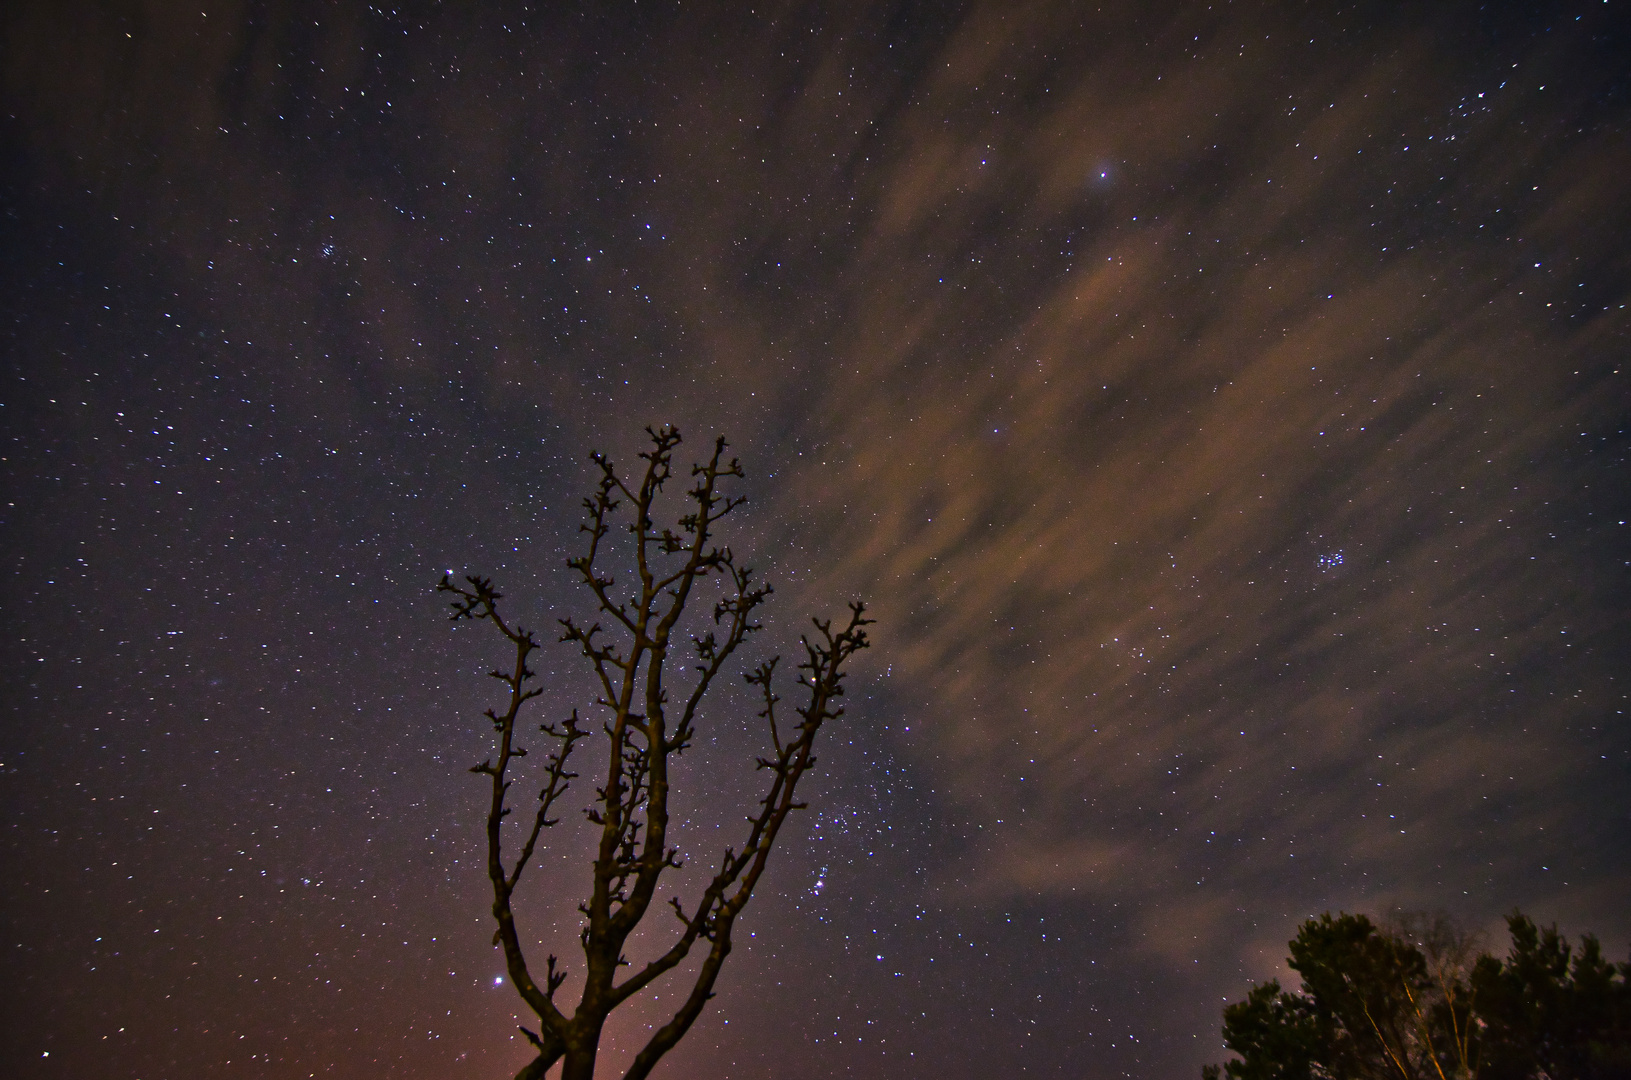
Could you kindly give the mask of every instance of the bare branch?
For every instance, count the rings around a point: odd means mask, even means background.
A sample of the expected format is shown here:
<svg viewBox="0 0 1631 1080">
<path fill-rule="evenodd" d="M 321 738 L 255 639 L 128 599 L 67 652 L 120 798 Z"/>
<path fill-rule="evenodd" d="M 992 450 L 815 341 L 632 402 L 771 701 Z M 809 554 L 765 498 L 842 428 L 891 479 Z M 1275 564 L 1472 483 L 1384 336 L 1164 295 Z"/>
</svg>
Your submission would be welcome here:
<svg viewBox="0 0 1631 1080">
<path fill-rule="evenodd" d="M 484 711 L 494 726 L 497 751 L 470 770 L 488 780 L 487 861 L 499 945 L 514 986 L 539 1018 L 539 1030 L 521 1029 L 539 1054 L 517 1077 L 539 1080 L 559 1060 L 562 1080 L 591 1080 L 603 1025 L 615 1008 L 682 963 L 701 941 L 707 950 L 679 1008 L 638 1054 L 628 1076 L 641 1078 L 693 1025 L 709 998 L 730 947 L 734 921 L 749 901 L 788 813 L 803 806 L 794 797 L 799 780 L 815 762 L 812 747 L 822 724 L 839 716 L 845 664 L 866 642 L 864 608 L 856 602 L 841 629 L 819 619 L 805 640 L 797 680 L 805 692 L 791 731 L 778 714 L 774 658 L 744 675 L 760 696 L 770 751 L 756 763 L 770 778 L 740 846 L 727 849 L 690 913 L 677 896 L 667 902 L 681 926 L 666 951 L 618 984 L 626 940 L 648 913 L 662 874 L 683 864 L 668 837 L 669 761 L 694 739 L 703 703 L 721 671 L 759 626 L 754 613 L 773 594 L 713 536 L 718 523 L 746 500 L 721 490 L 721 483 L 744 475 L 723 437 L 716 439 L 708 459 L 691 467 L 687 510 L 671 528 L 656 525 L 657 507 L 682 438 L 676 428 L 649 429 L 638 482 L 625 480 L 604 454 L 592 455 L 600 478 L 584 505 L 585 550 L 566 564 L 594 598 L 599 619 L 562 618 L 560 641 L 576 648 L 598 681 L 597 705 L 607 712 L 594 726 L 606 739 L 605 767 L 584 814 L 599 831 L 589 894 L 579 905 L 584 966 L 580 1000 L 569 1017 L 553 1003 L 568 974 L 550 954 L 541 986 L 530 975 L 510 901 L 576 775 L 569 766 L 573 752 L 592 731 L 575 709 L 565 721 L 540 725 L 547 742 L 537 806 L 513 859 L 507 862 L 502 846 L 512 763 L 528 754 L 514 739 L 522 707 L 541 693 L 527 661 L 539 645 L 532 633 L 500 616 L 501 595 L 485 577 L 443 578 L 438 589 L 451 594 L 452 620 L 489 621 L 513 647 L 513 662 L 489 674 L 507 690 L 504 706 Z M 672 639 L 700 583 L 722 590 L 712 607 L 712 629 L 689 633 L 692 660 L 669 668 Z M 627 521 L 635 577 L 626 594 L 601 566 L 615 521 Z M 688 684 L 671 699 L 667 681 L 672 670 Z"/>
</svg>

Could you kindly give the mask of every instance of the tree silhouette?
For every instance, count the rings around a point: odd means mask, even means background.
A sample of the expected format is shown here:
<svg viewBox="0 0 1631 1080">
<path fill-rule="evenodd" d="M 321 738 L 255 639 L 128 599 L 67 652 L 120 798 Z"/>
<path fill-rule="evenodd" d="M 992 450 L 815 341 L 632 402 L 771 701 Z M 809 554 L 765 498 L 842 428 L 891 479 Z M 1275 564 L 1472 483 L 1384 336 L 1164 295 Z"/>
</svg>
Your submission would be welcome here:
<svg viewBox="0 0 1631 1080">
<path fill-rule="evenodd" d="M 510 980 L 538 1020 L 538 1030 L 521 1029 L 538 1052 L 516 1080 L 538 1080 L 559 1060 L 562 1080 L 592 1080 L 602 1032 L 609 1014 L 686 961 L 695 947 L 702 955 L 680 1006 L 636 1055 L 625 1076 L 640 1079 L 682 1038 L 702 1012 L 731 947 L 732 927 L 756 887 L 786 816 L 797 807 L 795 788 L 813 762 L 813 743 L 824 722 L 838 718 L 845 663 L 867 644 L 863 604 L 854 602 L 841 625 L 816 619 L 797 670 L 802 703 L 787 717 L 773 688 L 777 658 L 744 675 L 759 697 L 770 749 L 756 764 L 770 779 L 739 847 L 726 848 L 710 881 L 689 908 L 676 897 L 667 901 L 679 926 L 669 948 L 621 979 L 627 939 L 650 913 L 661 876 L 682 864 L 669 836 L 670 760 L 691 745 L 703 700 L 732 655 L 759 627 L 753 615 L 773 591 L 713 538 L 716 526 L 745 500 L 721 492 L 721 481 L 744 475 L 736 459 L 722 461 L 728 443 L 717 438 L 710 458 L 691 469 L 690 509 L 672 529 L 654 524 L 653 507 L 671 475 L 678 430 L 652 430 L 642 478 L 631 488 L 603 454 L 592 455 L 602 475 L 594 493 L 585 499 L 587 551 L 567 563 L 594 598 L 601 621 L 561 620 L 561 641 L 574 645 L 596 681 L 607 756 L 586 817 L 599 831 L 588 896 L 581 902 L 582 992 L 570 1016 L 555 1003 L 569 971 L 549 954 L 541 982 L 528 967 L 511 900 L 570 782 L 573 753 L 592 732 L 577 710 L 539 728 L 551 747 L 544 759 L 538 807 L 515 856 L 507 860 L 502 845 L 512 765 L 527 753 L 516 741 L 516 724 L 526 704 L 544 692 L 527 664 L 539 644 L 534 634 L 500 615 L 500 596 L 488 578 L 470 576 L 461 585 L 444 576 L 438 590 L 453 594 L 453 620 L 489 621 L 514 652 L 507 668 L 490 673 L 506 687 L 506 705 L 486 711 L 497 736 L 496 754 L 471 769 L 491 782 L 486 834 L 496 945 L 502 946 Z M 627 595 L 603 569 L 614 519 L 626 501 L 635 580 Z M 711 578 L 721 586 L 707 631 L 686 634 L 680 620 Z M 683 681 L 686 651 L 692 674 L 688 689 Z M 677 634 L 688 639 L 690 649 L 678 647 Z"/>
<path fill-rule="evenodd" d="M 1555 926 L 1540 930 L 1528 916 L 1516 911 L 1507 918 L 1512 944 L 1505 962 L 1488 955 L 1480 957 L 1470 973 L 1478 1017 L 1483 1023 L 1482 1046 L 1485 1065 L 1478 1075 L 1487 1080 L 1522 1080 L 1543 1074 L 1556 1080 L 1620 1080 L 1631 1075 L 1631 962 L 1616 965 L 1603 959 L 1597 938 L 1585 934 L 1577 954 Z"/>
<path fill-rule="evenodd" d="M 1631 965 L 1605 962 L 1596 938 L 1584 936 L 1578 955 L 1556 929 L 1538 930 L 1530 918 L 1516 911 L 1507 920 L 1513 943 L 1506 960 L 1476 952 L 1475 941 L 1442 918 L 1408 917 L 1391 927 L 1379 927 L 1362 915 L 1328 915 L 1304 923 L 1290 946 L 1290 966 L 1303 977 L 1300 993 L 1284 992 L 1275 981 L 1253 987 L 1245 1000 L 1225 1007 L 1223 1035 L 1239 1059 L 1202 1068 L 1206 1080 L 1615 1080 L 1631 1077 Z"/>
</svg>

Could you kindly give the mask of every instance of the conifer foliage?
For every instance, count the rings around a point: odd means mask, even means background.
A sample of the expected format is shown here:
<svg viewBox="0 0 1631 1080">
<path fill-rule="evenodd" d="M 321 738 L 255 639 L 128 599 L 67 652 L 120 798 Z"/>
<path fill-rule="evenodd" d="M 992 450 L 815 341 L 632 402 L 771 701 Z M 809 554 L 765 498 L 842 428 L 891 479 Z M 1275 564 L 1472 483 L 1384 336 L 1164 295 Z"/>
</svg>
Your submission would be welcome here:
<svg viewBox="0 0 1631 1080">
<path fill-rule="evenodd" d="M 1304 923 L 1290 946 L 1289 964 L 1303 979 L 1299 992 L 1289 992 L 1273 981 L 1253 987 L 1244 1000 L 1225 1007 L 1223 1036 L 1239 1059 L 1203 1068 L 1203 1080 L 1625 1080 L 1631 1073 L 1631 964 L 1605 961 L 1598 940 L 1587 934 L 1576 949 L 1554 927 L 1539 929 L 1530 917 L 1515 911 L 1507 920 L 1512 943 L 1505 959 L 1477 951 L 1475 940 L 1443 918 L 1410 917 L 1384 928 L 1363 915 L 1325 915 Z"/>
</svg>

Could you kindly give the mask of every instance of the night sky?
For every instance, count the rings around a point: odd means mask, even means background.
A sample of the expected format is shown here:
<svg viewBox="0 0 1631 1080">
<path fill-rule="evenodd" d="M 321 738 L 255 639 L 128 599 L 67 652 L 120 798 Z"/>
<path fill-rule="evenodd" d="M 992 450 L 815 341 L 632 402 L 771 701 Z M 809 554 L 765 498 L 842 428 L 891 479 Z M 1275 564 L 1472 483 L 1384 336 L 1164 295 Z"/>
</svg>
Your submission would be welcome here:
<svg viewBox="0 0 1631 1080">
<path fill-rule="evenodd" d="M 0 325 L 6 688 L 0 732 L 0 1072 L 15 1077 L 507 1078 L 531 1056 L 492 935 L 482 863 L 483 782 L 466 771 L 488 753 L 497 636 L 446 621 L 441 574 L 487 573 L 540 634 L 590 606 L 567 571 L 596 448 L 630 464 L 649 424 L 677 424 L 686 461 L 725 433 L 749 474 L 725 539 L 777 588 L 754 657 L 795 647 L 804 620 L 864 597 L 878 621 L 809 780 L 705 1017 L 657 1072 L 664 1077 L 1188 1077 L 1222 1057 L 1221 1005 L 1284 969 L 1285 941 L 1318 912 L 1442 908 L 1492 936 L 1514 905 L 1623 959 L 1631 945 L 1631 380 L 1631 23 L 1620 0 L 1527 5 L 966 3 L 424 5 L 147 3 L 7 4 L 0 44 Z M 746 697 L 732 688 L 686 759 L 680 839 L 691 883 L 741 831 L 761 742 Z M 573 956 L 584 870 L 574 808 L 521 903 L 524 937 Z M 589 697 L 568 646 L 546 647 L 541 722 Z M 613 1077 L 675 992 L 612 1023 L 600 1070 Z"/>
</svg>

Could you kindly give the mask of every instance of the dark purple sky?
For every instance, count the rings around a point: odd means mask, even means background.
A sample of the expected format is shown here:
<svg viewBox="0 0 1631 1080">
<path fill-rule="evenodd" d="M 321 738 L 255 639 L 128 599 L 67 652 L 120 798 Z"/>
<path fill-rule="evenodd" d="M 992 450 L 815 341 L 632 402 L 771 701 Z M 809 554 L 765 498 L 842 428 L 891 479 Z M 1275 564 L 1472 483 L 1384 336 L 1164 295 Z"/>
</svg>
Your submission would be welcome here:
<svg viewBox="0 0 1631 1080">
<path fill-rule="evenodd" d="M 1221 1057 L 1220 1007 L 1276 973 L 1299 921 L 1325 910 L 1443 909 L 1491 931 L 1514 905 L 1624 957 L 1631 942 L 1631 739 L 1624 717 L 1631 660 L 1631 387 L 1629 381 L 1631 31 L 1621 2 L 1542 5 L 1141 5 L 1134 16 L 1068 3 L 483 5 L 19 4 L 3 15 L 0 258 L 7 694 L 0 743 L 1 1073 L 14 1077 L 506 1078 L 527 1058 L 491 935 L 479 858 L 487 680 L 498 642 L 448 625 L 433 586 L 444 571 L 490 573 L 534 626 L 587 608 L 565 572 L 596 447 L 628 462 L 649 422 L 733 439 L 752 500 L 726 538 L 777 586 L 765 646 L 787 650 L 804 618 L 864 596 L 880 621 L 809 789 L 745 921 L 713 1007 L 659 1073 L 671 1077 L 1182 1077 Z M 752 715 L 726 697 L 689 766 L 682 848 L 709 863 L 754 797 Z M 581 835 L 564 826 L 523 907 L 529 939 L 573 949 Z M 614 1024 L 602 1064 L 611 1077 L 673 992 Z M 545 717 L 583 701 L 570 651 L 550 648 Z"/>
</svg>

